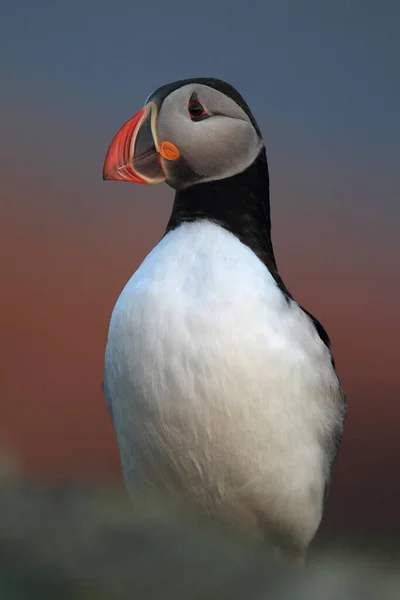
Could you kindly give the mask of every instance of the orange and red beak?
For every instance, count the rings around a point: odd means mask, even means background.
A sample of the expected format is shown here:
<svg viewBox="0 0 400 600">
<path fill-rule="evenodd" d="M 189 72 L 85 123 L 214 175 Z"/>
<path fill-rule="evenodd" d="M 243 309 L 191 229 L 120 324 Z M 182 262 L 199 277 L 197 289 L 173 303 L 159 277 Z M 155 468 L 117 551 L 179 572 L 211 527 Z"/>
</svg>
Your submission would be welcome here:
<svg viewBox="0 0 400 600">
<path fill-rule="evenodd" d="M 105 159 L 103 171 L 103 179 L 142 183 L 160 183 L 165 181 L 166 177 L 161 160 L 161 156 L 167 160 L 176 160 L 179 156 L 179 150 L 170 142 L 159 142 L 156 127 L 158 109 L 155 103 L 151 102 L 124 124 L 115 136 L 109 148 Z"/>
</svg>

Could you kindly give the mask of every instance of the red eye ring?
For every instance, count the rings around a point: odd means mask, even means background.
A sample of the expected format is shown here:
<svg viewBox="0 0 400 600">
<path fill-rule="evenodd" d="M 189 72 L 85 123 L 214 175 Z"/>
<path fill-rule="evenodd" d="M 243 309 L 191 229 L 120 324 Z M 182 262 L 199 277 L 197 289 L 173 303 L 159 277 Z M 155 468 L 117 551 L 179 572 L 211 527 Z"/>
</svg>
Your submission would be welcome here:
<svg viewBox="0 0 400 600">
<path fill-rule="evenodd" d="M 188 106 L 188 110 L 191 120 L 196 121 L 201 120 L 209 116 L 207 112 L 203 106 L 200 102 L 195 92 L 193 92 L 189 99 Z"/>
</svg>

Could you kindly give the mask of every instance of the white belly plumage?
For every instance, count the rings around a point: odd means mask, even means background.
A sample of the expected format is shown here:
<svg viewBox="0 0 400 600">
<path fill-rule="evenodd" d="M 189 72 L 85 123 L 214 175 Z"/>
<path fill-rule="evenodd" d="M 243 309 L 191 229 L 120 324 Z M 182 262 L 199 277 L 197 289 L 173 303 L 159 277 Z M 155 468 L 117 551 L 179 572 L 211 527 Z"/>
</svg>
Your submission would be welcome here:
<svg viewBox="0 0 400 600">
<path fill-rule="evenodd" d="M 149 483 L 155 486 L 181 490 L 210 513 L 247 522 L 249 528 L 271 535 L 290 533 L 294 545 L 308 545 L 320 522 L 328 460 L 325 449 L 337 419 L 339 386 L 327 349 L 317 334 L 310 320 L 295 302 L 286 300 L 265 266 L 248 247 L 218 225 L 205 221 L 184 224 L 167 234 L 148 256 L 126 286 L 116 304 L 111 320 L 106 356 L 107 384 L 127 487 Z"/>
</svg>

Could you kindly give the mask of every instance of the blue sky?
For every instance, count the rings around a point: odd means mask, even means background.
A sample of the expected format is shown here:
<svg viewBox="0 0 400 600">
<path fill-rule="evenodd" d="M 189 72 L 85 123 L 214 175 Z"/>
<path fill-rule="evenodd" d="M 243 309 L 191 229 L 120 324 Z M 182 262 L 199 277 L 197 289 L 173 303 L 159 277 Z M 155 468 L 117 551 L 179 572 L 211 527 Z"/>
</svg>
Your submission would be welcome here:
<svg viewBox="0 0 400 600">
<path fill-rule="evenodd" d="M 0 24 L 0 74 L 3 83 L 0 105 L 9 161 L 15 159 L 19 142 L 15 136 L 15 128 L 21 126 L 26 131 L 24 147 L 29 156 L 45 154 L 50 162 L 63 151 L 53 152 L 56 131 L 67 139 L 81 134 L 82 142 L 63 156 L 65 168 L 78 174 L 79 165 L 85 164 L 85 174 L 95 175 L 110 139 L 122 123 L 142 105 L 148 94 L 160 85 L 179 78 L 194 76 L 216 76 L 227 80 L 240 90 L 250 105 L 263 131 L 269 153 L 272 181 L 278 196 L 286 196 L 296 210 L 296 190 L 301 189 L 303 197 L 318 198 L 320 208 L 331 210 L 322 197 L 333 188 L 341 220 L 362 210 L 366 217 L 381 220 L 383 213 L 398 225 L 399 213 L 398 157 L 400 153 L 400 79 L 398 61 L 400 46 L 398 31 L 400 9 L 396 2 L 266 2 L 204 2 L 197 4 L 180 1 L 127 2 L 79 1 L 59 2 L 25 1 L 3 3 Z"/>
<path fill-rule="evenodd" d="M 127 2 L 79 1 L 59 2 L 25 1 L 3 3 L 1 22 L 1 46 L 0 66 L 4 84 L 3 95 L 32 111 L 38 105 L 52 111 L 62 111 L 64 119 L 85 121 L 89 112 L 107 121 L 135 110 L 153 89 L 166 82 L 184 77 L 210 75 L 226 79 L 244 93 L 265 132 L 290 140 L 295 135 L 304 135 L 311 145 L 341 147 L 344 152 L 355 150 L 366 156 L 373 155 L 373 145 L 390 158 L 395 145 L 399 142 L 399 114 L 400 78 L 398 65 L 400 9 L 396 2 L 270 2 L 203 2 L 196 4 L 179 1 Z"/>
</svg>

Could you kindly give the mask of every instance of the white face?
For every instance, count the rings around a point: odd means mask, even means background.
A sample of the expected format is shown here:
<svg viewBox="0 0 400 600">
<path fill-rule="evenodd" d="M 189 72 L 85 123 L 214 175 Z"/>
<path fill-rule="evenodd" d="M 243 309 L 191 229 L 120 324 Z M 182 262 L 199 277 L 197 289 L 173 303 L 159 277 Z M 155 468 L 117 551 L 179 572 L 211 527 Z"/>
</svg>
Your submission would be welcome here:
<svg viewBox="0 0 400 600">
<path fill-rule="evenodd" d="M 224 94 L 205 85 L 193 83 L 179 88 L 166 97 L 157 116 L 157 130 L 159 142 L 168 141 L 173 143 L 181 153 L 178 161 L 171 161 L 161 158 L 163 167 L 169 184 L 176 189 L 182 189 L 195 183 L 204 182 L 230 177 L 243 171 L 252 164 L 261 150 L 263 143 L 247 114 L 230 98 Z M 194 92 L 208 116 L 200 120 L 193 120 L 189 111 L 189 101 Z"/>
</svg>

